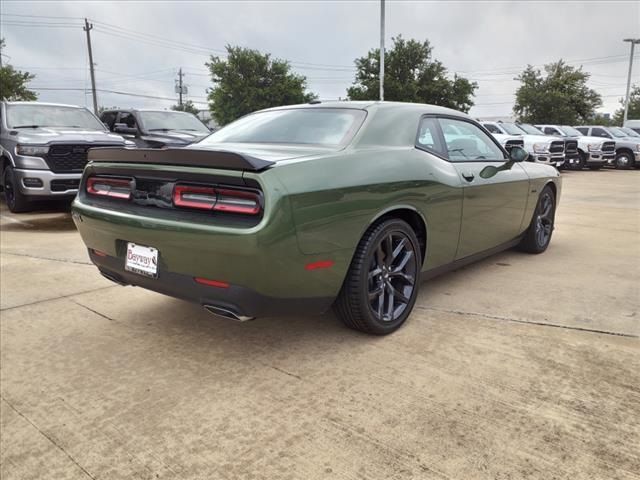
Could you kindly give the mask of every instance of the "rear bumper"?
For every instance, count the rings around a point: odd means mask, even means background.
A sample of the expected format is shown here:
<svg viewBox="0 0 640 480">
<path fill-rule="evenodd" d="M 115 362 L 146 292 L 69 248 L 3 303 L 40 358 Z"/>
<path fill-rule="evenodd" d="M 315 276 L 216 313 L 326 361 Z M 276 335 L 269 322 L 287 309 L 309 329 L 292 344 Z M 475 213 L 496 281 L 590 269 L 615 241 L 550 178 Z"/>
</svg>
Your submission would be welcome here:
<svg viewBox="0 0 640 480">
<path fill-rule="evenodd" d="M 14 169 L 15 180 L 18 188 L 21 193 L 28 196 L 49 197 L 59 197 L 72 196 L 77 193 L 80 180 L 82 173 L 57 174 L 47 170 L 38 170 Z M 38 181 L 40 182 L 40 186 L 29 186 Z"/>
<path fill-rule="evenodd" d="M 258 226 L 247 228 L 233 228 L 173 219 L 156 218 L 130 213 L 123 208 L 117 211 L 85 204 L 77 196 L 72 207 L 72 216 L 86 246 L 90 249 L 102 252 L 107 256 L 100 256 L 90 253 L 91 259 L 103 273 L 119 283 L 134 285 L 201 304 L 219 306 L 248 317 L 277 315 L 296 312 L 321 313 L 327 310 L 338 293 L 351 260 L 352 251 L 343 250 L 317 255 L 307 255 L 300 252 L 287 204 L 279 203 L 272 208 L 276 215 L 264 217 Z M 153 247 L 158 250 L 158 279 L 152 279 L 124 270 L 127 242 Z M 228 283 L 228 288 L 206 286 L 195 282 L 196 277 Z M 329 262 L 328 268 L 308 268 L 316 262 Z"/>
<path fill-rule="evenodd" d="M 226 288 L 208 286 L 197 283 L 193 277 L 168 271 L 160 271 L 157 278 L 150 278 L 124 270 L 124 259 L 108 256 L 98 256 L 89 248 L 89 255 L 91 260 L 105 277 L 119 284 L 137 286 L 166 295 L 196 303 L 204 307 L 209 306 L 217 307 L 233 313 L 236 317 L 263 317 L 298 314 L 320 314 L 326 311 L 331 305 L 334 299 L 330 297 L 290 298 L 280 298 L 265 296 L 249 288 L 236 285 L 230 285 Z"/>
</svg>

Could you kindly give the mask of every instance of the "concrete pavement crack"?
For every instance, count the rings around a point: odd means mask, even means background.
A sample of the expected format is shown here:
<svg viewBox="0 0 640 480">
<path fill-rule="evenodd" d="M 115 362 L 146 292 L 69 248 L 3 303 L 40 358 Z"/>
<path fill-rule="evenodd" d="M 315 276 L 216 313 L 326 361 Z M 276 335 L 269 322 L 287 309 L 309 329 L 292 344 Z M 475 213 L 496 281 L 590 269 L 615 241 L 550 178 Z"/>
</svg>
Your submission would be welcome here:
<svg viewBox="0 0 640 480">
<path fill-rule="evenodd" d="M 51 437 L 44 432 L 25 415 L 21 412 L 4 397 L 0 396 L 1 399 L 14 411 L 34 428 L 50 442 L 68 457 L 71 462 L 75 464 L 86 476 L 93 480 L 97 479 L 87 471 L 83 466 L 78 463 L 78 461 L 61 446 Z"/>
<path fill-rule="evenodd" d="M 456 314 L 463 315 L 467 315 L 481 317 L 494 320 L 499 320 L 525 324 L 538 326 L 542 326 L 593 333 L 632 338 L 640 338 L 640 336 L 626 333 L 580 327 L 556 324 L 544 322 L 539 322 L 514 318 L 467 311 L 448 309 L 433 307 L 426 307 L 416 305 L 415 308 L 426 310 L 430 310 Z"/>
<path fill-rule="evenodd" d="M 89 307 L 85 305 L 74 300 L 71 300 L 72 302 L 81 307 L 105 319 L 111 321 L 116 322 L 116 320 Z"/>
<path fill-rule="evenodd" d="M 0 312 L 3 312 L 19 308 L 25 307 L 56 300 L 69 298 L 75 296 L 107 289 L 114 288 L 118 287 L 120 285 L 112 285 L 103 287 L 77 292 L 72 293 L 67 295 L 63 295 L 56 297 L 34 301 L 29 303 L 8 307 L 0 309 Z"/>
<path fill-rule="evenodd" d="M 92 266 L 93 264 L 90 262 L 84 262 L 72 260 L 64 259 L 58 259 L 54 258 L 37 256 L 28 254 L 17 253 L 7 252 L 3 252 L 4 255 L 9 255 L 18 256 L 36 259 L 43 260 L 54 261 L 58 262 L 75 264 Z"/>
</svg>

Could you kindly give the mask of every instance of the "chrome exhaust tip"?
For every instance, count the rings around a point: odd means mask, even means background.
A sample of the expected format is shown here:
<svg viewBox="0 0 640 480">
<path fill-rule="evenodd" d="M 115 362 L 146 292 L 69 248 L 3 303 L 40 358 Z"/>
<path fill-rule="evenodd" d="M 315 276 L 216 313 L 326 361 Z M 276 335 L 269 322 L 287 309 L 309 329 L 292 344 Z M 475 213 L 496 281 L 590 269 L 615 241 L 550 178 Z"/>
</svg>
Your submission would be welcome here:
<svg viewBox="0 0 640 480">
<path fill-rule="evenodd" d="M 226 308 L 221 307 L 213 305 L 203 305 L 204 309 L 210 313 L 215 315 L 221 317 L 235 321 L 240 322 L 244 322 L 249 321 L 254 319 L 256 317 L 251 317 L 240 315 Z"/>
</svg>

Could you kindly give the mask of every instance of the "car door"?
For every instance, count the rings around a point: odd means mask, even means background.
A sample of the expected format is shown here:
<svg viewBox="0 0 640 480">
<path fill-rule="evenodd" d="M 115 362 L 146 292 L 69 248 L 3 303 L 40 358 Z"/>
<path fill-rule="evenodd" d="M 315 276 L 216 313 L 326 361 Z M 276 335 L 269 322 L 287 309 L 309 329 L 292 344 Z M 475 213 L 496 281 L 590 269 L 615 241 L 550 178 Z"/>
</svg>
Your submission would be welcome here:
<svg viewBox="0 0 640 480">
<path fill-rule="evenodd" d="M 459 174 L 464 192 L 461 227 L 456 259 L 460 259 L 492 248 L 516 238 L 520 233 L 529 191 L 529 179 L 523 167 L 517 163 L 508 162 L 507 154 L 494 139 L 472 121 L 453 117 L 438 117 L 441 129 L 448 159 Z"/>
</svg>

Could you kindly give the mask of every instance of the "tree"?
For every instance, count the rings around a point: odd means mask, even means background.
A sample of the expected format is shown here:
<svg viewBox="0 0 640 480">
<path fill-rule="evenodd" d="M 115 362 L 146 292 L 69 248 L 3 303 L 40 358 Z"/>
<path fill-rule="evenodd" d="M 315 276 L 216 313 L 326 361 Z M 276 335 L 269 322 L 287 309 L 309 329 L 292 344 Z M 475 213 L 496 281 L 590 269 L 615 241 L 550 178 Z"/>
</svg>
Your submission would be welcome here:
<svg viewBox="0 0 640 480">
<path fill-rule="evenodd" d="M 226 124 L 244 115 L 257 110 L 276 106 L 306 103 L 314 99 L 315 95 L 306 92 L 306 78 L 292 72 L 288 62 L 280 59 L 272 59 L 270 54 L 263 54 L 256 50 L 226 45 L 227 59 L 212 56 L 210 62 L 206 64 L 210 71 L 214 86 L 208 96 L 210 109 L 213 116 L 220 125 Z"/>
<path fill-rule="evenodd" d="M 587 123 L 594 125 L 612 126 L 616 124 L 615 123 L 611 117 L 600 113 L 596 113 L 593 117 L 589 119 Z"/>
<path fill-rule="evenodd" d="M 385 100 L 435 104 L 466 112 L 475 104 L 472 100 L 477 84 L 455 74 L 453 79 L 449 79 L 447 70 L 441 62 L 432 58 L 432 48 L 428 40 L 421 42 L 412 39 L 408 41 L 399 36 L 392 39 L 393 47 L 385 52 L 384 96 Z M 355 60 L 357 71 L 353 85 L 347 91 L 348 97 L 353 100 L 379 100 L 379 75 L 380 49 L 371 49 L 366 56 Z"/>
<path fill-rule="evenodd" d="M 196 115 L 198 114 L 200 110 L 194 105 L 193 101 L 189 100 L 188 100 L 181 105 L 175 105 L 171 106 L 171 110 L 187 112 Z"/>
<path fill-rule="evenodd" d="M 32 74 L 16 70 L 9 64 L 0 66 L 0 99 L 10 101 L 32 101 L 37 99 L 37 94 L 27 88 L 27 83 L 36 77 Z M 5 43 L 4 39 L 0 39 L 0 52 L 5 47 Z"/>
<path fill-rule="evenodd" d="M 530 65 L 516 78 L 522 83 L 516 92 L 516 102 L 513 110 L 519 121 L 526 123 L 543 123 L 575 125 L 586 122 L 595 115 L 595 109 L 602 105 L 601 96 L 594 90 L 587 87 L 586 83 L 590 76 L 580 68 L 571 67 L 561 60 L 544 66 L 544 74 Z"/>
<path fill-rule="evenodd" d="M 630 92 L 628 114 L 628 119 L 640 119 L 640 84 L 633 86 Z M 623 126 L 624 110 L 625 98 L 620 99 L 621 108 L 617 110 L 614 114 L 612 121 L 614 125 Z"/>
</svg>

